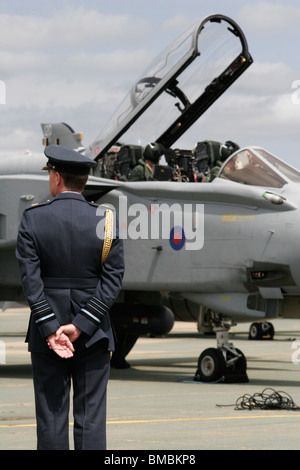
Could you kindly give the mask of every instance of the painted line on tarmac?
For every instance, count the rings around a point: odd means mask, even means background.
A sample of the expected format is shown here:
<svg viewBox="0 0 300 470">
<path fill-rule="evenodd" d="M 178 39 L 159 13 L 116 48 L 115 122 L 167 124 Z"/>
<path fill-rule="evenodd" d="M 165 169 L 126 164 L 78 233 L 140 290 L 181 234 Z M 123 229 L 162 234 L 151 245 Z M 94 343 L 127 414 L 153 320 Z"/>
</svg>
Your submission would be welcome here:
<svg viewBox="0 0 300 470">
<path fill-rule="evenodd" d="M 206 421 L 239 420 L 257 419 L 261 419 L 290 418 L 300 418 L 300 413 L 299 415 L 295 414 L 294 415 L 288 414 L 283 415 L 279 414 L 277 415 L 271 415 L 249 416 L 240 416 L 218 417 L 210 417 L 190 418 L 154 419 L 135 420 L 115 421 L 107 421 L 107 425 L 116 424 L 129 424 L 156 423 L 177 422 L 200 421 Z M 0 429 L 3 428 L 14 428 L 31 427 L 35 427 L 37 424 L 9 424 L 5 425 L 0 425 Z M 74 425 L 71 422 L 70 425 Z"/>
</svg>

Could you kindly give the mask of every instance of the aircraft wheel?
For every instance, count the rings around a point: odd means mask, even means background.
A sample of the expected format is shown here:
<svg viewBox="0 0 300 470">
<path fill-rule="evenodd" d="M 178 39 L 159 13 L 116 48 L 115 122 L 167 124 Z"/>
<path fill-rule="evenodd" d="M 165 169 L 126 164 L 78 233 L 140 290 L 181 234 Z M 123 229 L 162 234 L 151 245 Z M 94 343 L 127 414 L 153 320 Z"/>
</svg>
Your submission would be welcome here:
<svg viewBox="0 0 300 470">
<path fill-rule="evenodd" d="M 275 330 L 273 324 L 270 322 L 265 322 L 264 324 L 266 328 L 266 330 L 264 330 L 264 325 L 263 328 L 263 339 L 272 339 L 274 338 Z M 267 338 L 264 337 L 265 333 L 267 336 Z"/>
<path fill-rule="evenodd" d="M 272 323 L 268 322 L 260 323 L 262 322 L 255 322 L 250 326 L 248 339 L 253 340 L 263 340 L 261 339 L 268 340 L 273 339 L 274 335 L 274 327 Z"/>
<path fill-rule="evenodd" d="M 255 340 L 260 339 L 262 330 L 261 325 L 260 323 L 256 322 L 254 323 L 252 323 L 249 330 L 249 339 L 251 340 Z"/>
<path fill-rule="evenodd" d="M 199 377 L 199 381 L 206 382 L 214 382 L 220 379 L 223 375 L 224 370 L 225 366 L 225 361 L 221 351 L 215 348 L 209 348 L 202 352 L 198 360 L 198 367 L 197 374 Z"/>
</svg>

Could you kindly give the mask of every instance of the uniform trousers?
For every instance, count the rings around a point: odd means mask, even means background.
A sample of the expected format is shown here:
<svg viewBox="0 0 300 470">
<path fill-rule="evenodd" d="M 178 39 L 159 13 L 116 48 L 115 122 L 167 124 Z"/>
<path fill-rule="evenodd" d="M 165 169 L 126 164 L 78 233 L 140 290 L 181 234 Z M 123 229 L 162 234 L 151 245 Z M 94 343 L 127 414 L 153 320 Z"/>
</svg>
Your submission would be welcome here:
<svg viewBox="0 0 300 470">
<path fill-rule="evenodd" d="M 31 353 L 35 398 L 37 429 L 37 450 L 69 450 L 69 411 L 71 382 L 73 387 L 74 442 L 74 450 L 106 450 L 106 393 L 110 367 L 110 352 L 99 343 L 91 347 L 75 352 L 73 357 L 68 359 L 60 358 L 55 352 L 43 353 Z"/>
</svg>

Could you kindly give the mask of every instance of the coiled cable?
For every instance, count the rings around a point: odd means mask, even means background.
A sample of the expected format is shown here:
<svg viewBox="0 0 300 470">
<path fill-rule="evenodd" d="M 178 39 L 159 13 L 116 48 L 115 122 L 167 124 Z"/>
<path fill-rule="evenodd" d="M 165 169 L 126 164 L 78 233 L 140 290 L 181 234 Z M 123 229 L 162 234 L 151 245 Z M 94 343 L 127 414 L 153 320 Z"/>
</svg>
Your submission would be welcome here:
<svg viewBox="0 0 300 470">
<path fill-rule="evenodd" d="M 252 395 L 246 394 L 238 398 L 235 405 L 237 410 L 242 410 L 246 409 L 251 410 L 255 409 L 268 410 L 282 409 L 287 410 L 300 410 L 300 407 L 294 403 L 292 397 L 285 392 L 281 391 L 278 392 L 271 388 L 266 388 L 260 393 L 256 393 Z"/>
<path fill-rule="evenodd" d="M 256 393 L 252 395 L 246 394 L 243 395 L 237 399 L 235 404 L 225 405 L 221 405 L 217 404 L 216 406 L 220 407 L 231 406 L 235 406 L 235 410 L 252 410 L 256 409 L 263 410 L 280 410 L 278 409 L 287 410 L 300 410 L 300 406 L 296 405 L 291 396 L 285 392 L 282 391 L 278 392 L 271 388 L 266 388 L 260 393 Z"/>
</svg>

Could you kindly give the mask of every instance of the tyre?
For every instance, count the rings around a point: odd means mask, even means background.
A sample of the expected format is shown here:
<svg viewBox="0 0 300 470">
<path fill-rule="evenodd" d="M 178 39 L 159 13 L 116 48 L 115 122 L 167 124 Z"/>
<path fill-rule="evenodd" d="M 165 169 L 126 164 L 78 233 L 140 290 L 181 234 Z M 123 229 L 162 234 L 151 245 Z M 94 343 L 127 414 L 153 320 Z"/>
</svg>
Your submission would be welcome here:
<svg viewBox="0 0 300 470">
<path fill-rule="evenodd" d="M 249 330 L 249 340 L 256 340 L 261 339 L 262 335 L 262 330 L 261 323 L 257 322 L 253 323 L 252 323 Z"/>
<path fill-rule="evenodd" d="M 249 330 L 249 334 L 248 338 L 251 340 L 272 340 L 274 336 L 275 333 L 273 324 L 269 322 L 255 322 L 253 323 L 252 323 Z"/>
<path fill-rule="evenodd" d="M 215 348 L 209 348 L 202 352 L 198 360 L 198 367 L 197 374 L 199 377 L 199 381 L 206 382 L 214 382 L 219 380 L 224 374 L 225 362 L 222 352 Z"/>
<path fill-rule="evenodd" d="M 262 325 L 262 339 L 268 339 L 272 340 L 274 338 L 275 330 L 273 324 L 270 322 L 264 322 Z"/>
</svg>

